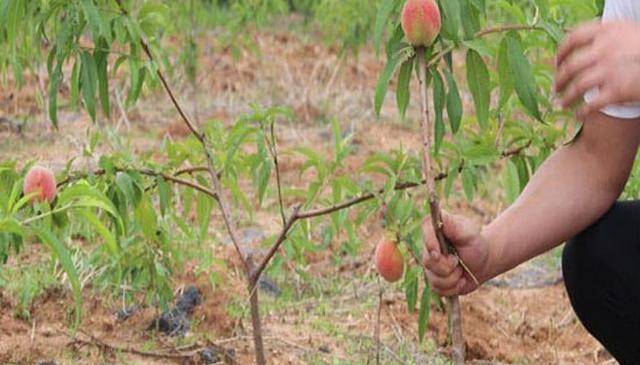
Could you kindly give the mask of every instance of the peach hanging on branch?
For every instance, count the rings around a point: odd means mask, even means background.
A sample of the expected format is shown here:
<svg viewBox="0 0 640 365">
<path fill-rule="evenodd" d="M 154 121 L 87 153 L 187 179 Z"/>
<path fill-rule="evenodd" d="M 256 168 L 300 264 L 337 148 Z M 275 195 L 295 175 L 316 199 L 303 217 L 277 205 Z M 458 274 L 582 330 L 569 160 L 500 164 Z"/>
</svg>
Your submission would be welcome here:
<svg viewBox="0 0 640 365">
<path fill-rule="evenodd" d="M 54 174 L 50 169 L 40 166 L 33 166 L 26 175 L 24 180 L 23 189 L 24 195 L 35 194 L 30 201 L 47 202 L 49 203 L 53 201 L 57 192 L 57 187 Z"/>
<path fill-rule="evenodd" d="M 396 282 L 402 278 L 404 271 L 404 258 L 396 242 L 388 239 L 382 239 L 378 244 L 375 251 L 376 267 L 380 275 L 388 282 Z"/>
<path fill-rule="evenodd" d="M 401 24 L 403 31 L 408 42 L 415 47 L 426 47 L 432 44 L 439 34 L 441 26 L 441 18 L 439 9 L 435 0 L 408 0 L 405 4 L 402 11 Z"/>
</svg>

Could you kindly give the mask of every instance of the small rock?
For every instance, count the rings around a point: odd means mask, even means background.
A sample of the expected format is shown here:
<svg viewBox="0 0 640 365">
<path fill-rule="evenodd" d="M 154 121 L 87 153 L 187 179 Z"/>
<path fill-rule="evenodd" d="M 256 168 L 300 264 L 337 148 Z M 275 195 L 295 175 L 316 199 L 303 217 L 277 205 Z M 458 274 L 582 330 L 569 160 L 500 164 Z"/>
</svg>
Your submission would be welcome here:
<svg viewBox="0 0 640 365">
<path fill-rule="evenodd" d="M 319 351 L 324 353 L 329 354 L 331 353 L 331 349 L 326 345 L 322 345 L 319 347 Z"/>
<path fill-rule="evenodd" d="M 172 310 L 162 313 L 160 317 L 153 321 L 149 327 L 150 331 L 156 329 L 165 334 L 172 336 L 183 336 L 190 330 L 190 321 L 186 312 L 182 311 L 177 308 L 173 308 Z"/>
<path fill-rule="evenodd" d="M 196 286 L 189 286 L 176 301 L 176 305 L 170 310 L 166 311 L 158 318 L 152 321 L 147 330 L 157 330 L 170 336 L 183 336 L 190 330 L 190 322 L 189 317 L 193 312 L 195 307 L 202 303 L 202 297 Z"/>
<path fill-rule="evenodd" d="M 212 348 L 205 348 L 200 352 L 200 356 L 202 363 L 207 364 L 213 364 L 221 361 L 219 352 L 216 349 Z"/>
<path fill-rule="evenodd" d="M 55 361 L 39 361 L 41 362 L 37 362 L 36 365 L 60 365 Z"/>
<path fill-rule="evenodd" d="M 189 286 L 183 293 L 176 303 L 176 309 L 186 312 L 190 314 L 193 313 L 194 308 L 202 303 L 202 298 L 199 290 L 194 286 Z"/>
</svg>

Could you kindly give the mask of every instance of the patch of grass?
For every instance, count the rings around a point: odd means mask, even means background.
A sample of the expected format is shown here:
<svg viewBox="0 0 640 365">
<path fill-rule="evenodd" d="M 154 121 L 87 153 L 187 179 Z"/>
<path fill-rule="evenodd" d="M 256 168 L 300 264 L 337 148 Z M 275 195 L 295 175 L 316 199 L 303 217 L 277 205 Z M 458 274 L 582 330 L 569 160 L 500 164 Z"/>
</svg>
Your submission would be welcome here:
<svg viewBox="0 0 640 365">
<path fill-rule="evenodd" d="M 47 290 L 55 287 L 59 285 L 58 281 L 52 272 L 51 265 L 44 261 L 36 264 L 25 265 L 21 266 L 6 266 L 2 267 L 2 280 L 0 280 L 0 288 L 5 289 L 11 298 L 15 298 L 17 307 L 15 314 L 17 318 L 28 320 L 31 318 L 30 308 L 34 301 Z"/>
</svg>

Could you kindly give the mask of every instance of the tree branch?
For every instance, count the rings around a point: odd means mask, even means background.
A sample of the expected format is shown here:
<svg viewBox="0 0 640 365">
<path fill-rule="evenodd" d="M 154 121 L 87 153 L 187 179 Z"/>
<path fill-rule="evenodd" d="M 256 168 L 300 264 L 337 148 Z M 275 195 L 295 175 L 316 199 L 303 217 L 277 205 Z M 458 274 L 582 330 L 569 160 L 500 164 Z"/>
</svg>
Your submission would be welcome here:
<svg viewBox="0 0 640 365">
<path fill-rule="evenodd" d="M 416 52 L 418 63 L 417 68 L 421 94 L 421 116 L 420 120 L 422 143 L 422 158 L 423 176 L 426 182 L 427 194 L 430 210 L 431 222 L 442 253 L 446 255 L 454 252 L 454 248 L 448 241 L 444 235 L 443 230 L 443 223 L 442 216 L 435 188 L 435 179 L 431 176 L 432 162 L 431 154 L 432 132 L 432 128 L 429 115 L 428 92 L 428 84 L 427 77 L 429 65 L 426 60 L 424 47 L 417 47 Z M 451 334 L 453 349 L 453 360 L 455 365 L 464 365 L 465 359 L 465 347 L 462 329 L 461 311 L 458 296 L 447 297 L 448 312 L 449 316 L 449 327 Z M 427 235 L 423 234 L 425 241 Z"/>
<path fill-rule="evenodd" d="M 156 73 L 160 80 L 165 90 L 182 119 L 192 133 L 198 140 L 202 146 L 207 160 L 207 168 L 217 194 L 217 200 L 229 235 L 245 267 L 246 274 L 249 276 L 253 269 L 250 254 L 246 252 L 238 242 L 237 235 L 227 203 L 219 176 L 214 165 L 214 157 L 211 151 L 211 147 L 205 134 L 198 131 L 197 127 L 189 118 L 174 94 L 172 89 L 161 70 L 157 68 Z M 140 44 L 144 52 L 151 61 L 155 60 L 151 51 L 145 40 L 141 37 Z M 123 14 L 128 15 L 127 11 L 122 4 L 122 0 L 116 0 L 120 10 Z"/>
<path fill-rule="evenodd" d="M 251 274 L 252 279 L 257 284 L 262 273 L 280 247 L 286 239 L 289 232 L 295 223 L 302 218 L 299 214 L 300 206 L 294 208 L 294 210 L 290 217 L 286 221 L 286 223 L 283 227 L 278 237 L 274 243 L 271 247 L 269 251 L 257 267 Z"/>
<path fill-rule="evenodd" d="M 510 31 L 540 30 L 545 30 L 541 26 L 512 24 L 513 25 L 504 25 L 485 29 L 479 31 L 475 33 L 475 37 L 479 38 L 490 35 Z M 427 68 L 429 68 L 440 62 L 443 57 L 455 49 L 455 45 L 451 45 L 446 48 L 440 52 L 427 63 Z"/>
<path fill-rule="evenodd" d="M 278 155 L 277 144 L 274 128 L 275 128 L 275 122 L 272 121 L 270 125 L 270 134 L 269 149 L 271 153 L 275 168 L 277 189 L 279 208 L 281 216 L 283 227 L 285 226 L 287 222 L 284 210 L 280 170 Z"/>
<path fill-rule="evenodd" d="M 173 183 L 191 188 L 201 192 L 217 200 L 218 198 L 217 194 L 213 191 L 196 183 L 178 178 L 177 176 L 188 173 L 192 169 L 197 169 L 195 168 L 186 169 L 183 171 L 179 170 L 174 175 L 158 172 L 148 169 L 123 168 L 117 167 L 113 171 L 120 172 L 136 172 L 146 176 L 157 177 L 161 177 L 166 180 Z M 73 174 L 57 184 L 58 188 L 78 179 L 89 175 L 85 173 Z M 107 172 L 103 169 L 98 169 L 100 170 L 93 171 L 92 174 L 98 176 L 105 175 Z"/>
<path fill-rule="evenodd" d="M 540 30 L 544 30 L 544 28 L 540 26 L 534 25 L 528 25 L 512 24 L 510 25 L 505 25 L 489 28 L 479 31 L 475 33 L 475 37 L 483 37 L 492 34 L 501 33 L 511 31 L 519 31 Z"/>
</svg>

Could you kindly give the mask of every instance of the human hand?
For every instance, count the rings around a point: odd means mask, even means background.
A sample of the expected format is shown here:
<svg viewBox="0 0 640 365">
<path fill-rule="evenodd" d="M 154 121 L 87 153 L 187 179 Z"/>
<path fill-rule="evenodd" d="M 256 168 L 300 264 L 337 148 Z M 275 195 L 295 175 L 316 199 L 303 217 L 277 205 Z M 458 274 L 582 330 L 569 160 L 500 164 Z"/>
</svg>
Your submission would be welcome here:
<svg viewBox="0 0 640 365">
<path fill-rule="evenodd" d="M 596 98 L 578 109 L 578 116 L 583 117 L 608 105 L 640 101 L 640 63 L 640 25 L 632 22 L 617 21 L 615 22 L 598 22 L 583 24 L 571 31 L 559 48 L 557 53 L 556 62 L 557 71 L 555 81 L 555 91 L 562 95 L 560 103 L 563 108 L 567 108 L 580 99 L 587 91 L 597 88 L 599 92 Z"/>
<path fill-rule="evenodd" d="M 459 263 L 459 258 L 454 255 L 442 255 L 430 218 L 424 221 L 424 230 L 426 237 L 423 261 L 429 281 L 434 291 L 440 295 L 445 296 L 464 295 L 477 289 L 478 285 Z M 446 214 L 443 213 L 443 234 L 456 249 L 460 258 L 468 268 L 481 283 L 489 278 L 489 269 L 490 245 L 488 241 L 483 235 L 479 226 L 464 217 Z"/>
</svg>

